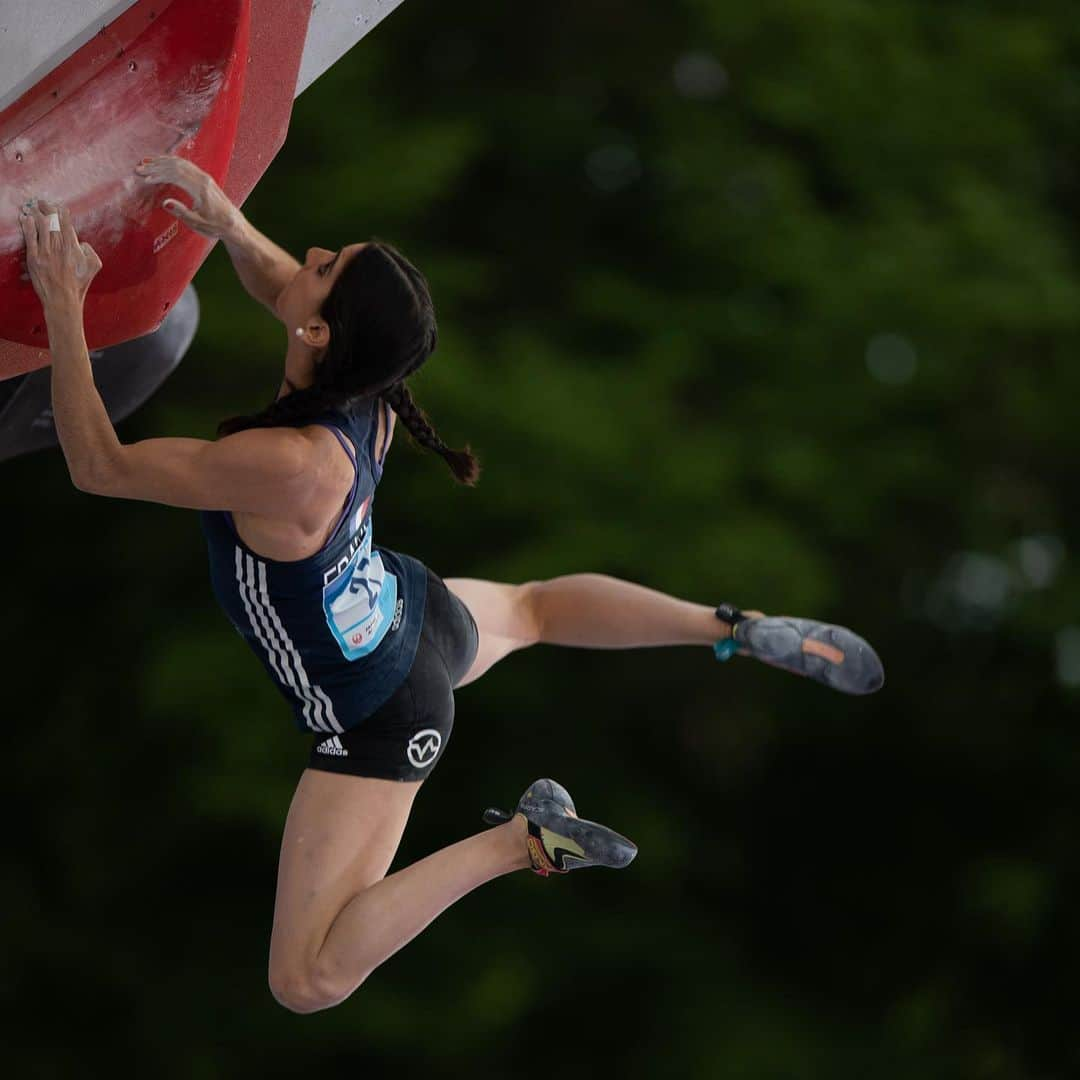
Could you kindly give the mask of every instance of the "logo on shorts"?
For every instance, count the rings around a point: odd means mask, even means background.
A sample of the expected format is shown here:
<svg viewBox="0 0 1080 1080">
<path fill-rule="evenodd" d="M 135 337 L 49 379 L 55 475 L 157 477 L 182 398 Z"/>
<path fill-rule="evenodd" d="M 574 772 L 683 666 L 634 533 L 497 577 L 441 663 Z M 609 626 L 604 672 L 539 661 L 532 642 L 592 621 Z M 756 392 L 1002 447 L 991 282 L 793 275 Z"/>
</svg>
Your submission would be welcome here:
<svg viewBox="0 0 1080 1080">
<path fill-rule="evenodd" d="M 317 745 L 316 752 L 335 756 L 348 756 L 348 752 L 343 746 L 338 736 L 333 736 L 332 738 L 325 740 Z"/>
<path fill-rule="evenodd" d="M 425 729 L 416 733 L 409 742 L 406 751 L 408 759 L 415 768 L 425 768 L 433 764 L 441 748 L 442 738 L 441 734 L 435 729 Z"/>
<path fill-rule="evenodd" d="M 403 600 L 399 598 L 396 605 L 394 617 L 390 629 L 392 631 L 396 631 L 400 625 L 403 609 Z"/>
</svg>

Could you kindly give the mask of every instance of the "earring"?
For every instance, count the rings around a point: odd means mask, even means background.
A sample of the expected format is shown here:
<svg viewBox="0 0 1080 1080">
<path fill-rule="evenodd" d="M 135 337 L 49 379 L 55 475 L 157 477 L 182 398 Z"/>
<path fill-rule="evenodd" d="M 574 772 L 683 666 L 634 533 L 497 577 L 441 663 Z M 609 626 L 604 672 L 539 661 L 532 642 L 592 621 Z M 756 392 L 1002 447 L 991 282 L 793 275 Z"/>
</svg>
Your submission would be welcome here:
<svg viewBox="0 0 1080 1080">
<path fill-rule="evenodd" d="M 299 327 L 298 327 L 295 332 L 298 337 L 302 336 L 304 332 L 303 328 Z"/>
</svg>

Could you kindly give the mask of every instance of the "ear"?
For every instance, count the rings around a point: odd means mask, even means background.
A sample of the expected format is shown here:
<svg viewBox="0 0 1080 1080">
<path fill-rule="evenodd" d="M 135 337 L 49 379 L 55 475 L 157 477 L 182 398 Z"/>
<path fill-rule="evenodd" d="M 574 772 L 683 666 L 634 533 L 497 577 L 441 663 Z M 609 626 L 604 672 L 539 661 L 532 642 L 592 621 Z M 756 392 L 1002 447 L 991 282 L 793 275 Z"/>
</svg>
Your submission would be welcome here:
<svg viewBox="0 0 1080 1080">
<path fill-rule="evenodd" d="M 305 344 L 314 349 L 325 349 L 330 340 L 330 330 L 328 324 L 323 320 L 316 317 L 307 320 L 303 325 L 303 334 L 299 335 Z"/>
</svg>

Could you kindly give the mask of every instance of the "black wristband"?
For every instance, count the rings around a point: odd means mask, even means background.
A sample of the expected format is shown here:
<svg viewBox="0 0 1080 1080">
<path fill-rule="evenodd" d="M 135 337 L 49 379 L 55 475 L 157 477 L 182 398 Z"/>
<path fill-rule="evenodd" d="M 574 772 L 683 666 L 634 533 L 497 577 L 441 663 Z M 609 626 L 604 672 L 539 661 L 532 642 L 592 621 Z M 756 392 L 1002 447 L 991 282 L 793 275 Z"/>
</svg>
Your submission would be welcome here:
<svg viewBox="0 0 1080 1080">
<path fill-rule="evenodd" d="M 732 604 L 726 602 L 720 604 L 715 611 L 717 618 L 734 627 L 746 619 L 745 615 L 739 608 Z"/>
</svg>

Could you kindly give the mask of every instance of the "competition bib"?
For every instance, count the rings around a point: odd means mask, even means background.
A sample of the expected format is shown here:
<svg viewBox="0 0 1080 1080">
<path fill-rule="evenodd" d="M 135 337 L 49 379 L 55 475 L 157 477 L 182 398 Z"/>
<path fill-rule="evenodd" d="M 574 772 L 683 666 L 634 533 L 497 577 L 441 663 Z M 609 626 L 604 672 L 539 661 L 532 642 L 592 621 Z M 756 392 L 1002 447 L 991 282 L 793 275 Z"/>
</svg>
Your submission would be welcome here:
<svg viewBox="0 0 1080 1080">
<path fill-rule="evenodd" d="M 391 626 L 397 603 L 397 578 L 386 572 L 380 553 L 372 551 L 372 534 L 369 520 L 349 545 L 347 553 L 333 570 L 324 576 L 323 605 L 328 625 L 347 660 L 356 660 L 375 650 Z"/>
</svg>

